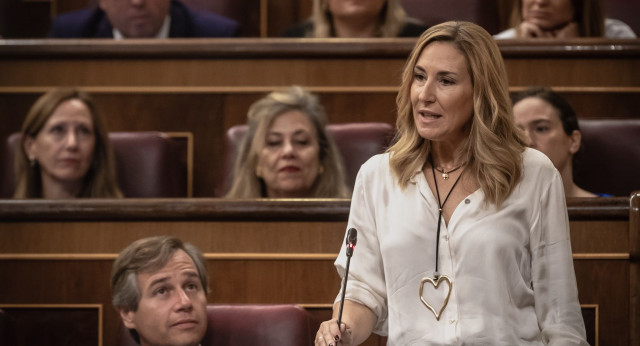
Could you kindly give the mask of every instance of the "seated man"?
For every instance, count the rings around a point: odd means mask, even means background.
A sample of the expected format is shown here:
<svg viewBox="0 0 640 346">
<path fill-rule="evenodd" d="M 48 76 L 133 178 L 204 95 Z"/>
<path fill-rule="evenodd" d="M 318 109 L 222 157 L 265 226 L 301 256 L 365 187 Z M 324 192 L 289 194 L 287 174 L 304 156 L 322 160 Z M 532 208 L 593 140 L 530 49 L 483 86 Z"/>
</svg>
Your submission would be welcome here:
<svg viewBox="0 0 640 346">
<path fill-rule="evenodd" d="M 119 312 L 124 324 L 130 331 L 132 336 L 142 345 L 175 345 L 194 346 L 199 344 L 204 336 L 207 328 L 207 317 L 206 312 L 208 275 L 204 258 L 200 251 L 191 244 L 185 243 L 176 238 L 165 236 L 159 236 L 137 240 L 125 248 L 114 262 L 111 279 L 112 303 Z"/>
<path fill-rule="evenodd" d="M 238 36 L 238 23 L 231 19 L 209 12 L 196 12 L 177 0 L 99 0 L 99 6 L 59 15 L 53 20 L 50 36 L 56 38 L 113 38 L 117 39 L 130 38 L 228 37 Z"/>
</svg>

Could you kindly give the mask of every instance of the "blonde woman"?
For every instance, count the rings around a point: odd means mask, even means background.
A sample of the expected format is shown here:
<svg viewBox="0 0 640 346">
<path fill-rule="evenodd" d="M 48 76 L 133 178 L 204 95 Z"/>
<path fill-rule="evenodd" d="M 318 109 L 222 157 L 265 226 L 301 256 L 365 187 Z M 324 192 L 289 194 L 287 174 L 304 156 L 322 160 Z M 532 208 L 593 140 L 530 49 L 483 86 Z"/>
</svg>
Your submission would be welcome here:
<svg viewBox="0 0 640 346">
<path fill-rule="evenodd" d="M 369 0 L 363 1 L 341 0 L 313 0 L 313 12 L 311 18 L 306 21 L 288 29 L 282 36 L 289 37 L 312 37 L 316 38 L 339 37 L 354 37 L 358 38 L 375 37 L 417 37 L 428 28 L 417 19 L 409 18 L 398 0 Z"/>
<path fill-rule="evenodd" d="M 15 162 L 18 181 L 14 198 L 43 198 L 50 199 L 87 198 L 109 198 L 122 197 L 116 181 L 113 155 L 105 125 L 98 114 L 90 97 L 85 93 L 72 88 L 57 88 L 46 93 L 35 102 L 23 123 L 21 143 Z"/>
<path fill-rule="evenodd" d="M 362 166 L 355 184 L 348 225 L 358 231 L 357 245 L 351 261 L 343 311 L 340 317 L 341 291 L 335 301 L 333 319 L 322 323 L 316 335 L 315 345 L 359 345 L 373 332 L 388 336 L 388 345 L 587 345 L 578 296 L 569 237 L 569 227 L 561 177 L 549 159 L 541 153 L 527 148 L 512 120 L 505 67 L 496 43 L 483 28 L 468 22 L 447 22 L 428 29 L 418 40 L 405 66 L 397 101 L 398 110 L 396 143 L 384 154 L 376 156 Z M 344 281 L 346 257 L 344 244 L 335 264 Z"/>
<path fill-rule="evenodd" d="M 231 189 L 225 197 L 230 198 L 344 198 L 349 197 L 349 191 L 346 185 L 342 158 L 332 138 L 326 132 L 327 121 L 325 112 L 317 97 L 297 85 L 285 90 L 273 92 L 254 103 L 250 108 L 248 114 L 249 129 L 239 148 L 233 171 L 234 177 Z"/>
</svg>

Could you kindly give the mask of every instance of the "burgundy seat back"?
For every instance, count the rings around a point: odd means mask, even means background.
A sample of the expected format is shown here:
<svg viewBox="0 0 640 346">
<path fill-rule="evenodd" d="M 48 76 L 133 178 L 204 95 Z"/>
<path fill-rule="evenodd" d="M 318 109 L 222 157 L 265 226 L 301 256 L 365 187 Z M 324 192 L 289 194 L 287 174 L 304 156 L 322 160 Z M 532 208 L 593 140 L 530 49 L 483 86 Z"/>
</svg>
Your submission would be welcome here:
<svg viewBox="0 0 640 346">
<path fill-rule="evenodd" d="M 582 134 L 582 145 L 575 158 L 574 173 L 576 184 L 585 189 L 597 193 L 606 193 L 614 195 L 628 197 L 632 191 L 640 190 L 640 119 L 586 119 L 578 121 Z"/>
<path fill-rule="evenodd" d="M 343 158 L 344 162 L 347 184 L 352 189 L 360 166 L 370 158 L 376 154 L 381 153 L 387 148 L 393 139 L 394 129 L 390 124 L 378 122 L 364 122 L 360 123 L 328 124 L 327 129 L 328 134 L 332 136 Z M 234 162 L 238 148 L 248 129 L 248 125 L 237 125 L 230 128 L 227 132 L 223 165 L 223 170 L 222 181 L 218 183 L 216 190 L 216 196 L 222 196 L 229 188 L 233 180 L 232 173 Z"/>
<path fill-rule="evenodd" d="M 188 190 L 186 160 L 181 153 L 179 144 L 162 132 L 110 132 L 109 139 L 114 151 L 118 183 L 121 190 L 126 197 L 146 198 L 175 197 L 187 197 Z M 0 162 L 3 166 L 0 170 L 0 198 L 11 198 L 16 184 L 13 162 L 16 151 L 20 144 L 21 134 L 15 133 L 8 138 L 2 151 Z"/>
<path fill-rule="evenodd" d="M 460 20 L 473 22 L 481 26 L 491 34 L 495 34 L 499 32 L 498 0 L 402 0 L 402 5 L 409 16 L 420 20 L 430 27 L 443 22 L 454 20 Z"/>
<path fill-rule="evenodd" d="M 201 345 L 206 346 L 289 346 L 312 345 L 316 326 L 312 325 L 310 315 L 301 307 L 289 304 L 277 305 L 227 305 L 209 304 L 207 308 L 207 331 Z M 137 345 L 126 328 L 121 323 L 118 346 L 133 346 Z"/>
</svg>

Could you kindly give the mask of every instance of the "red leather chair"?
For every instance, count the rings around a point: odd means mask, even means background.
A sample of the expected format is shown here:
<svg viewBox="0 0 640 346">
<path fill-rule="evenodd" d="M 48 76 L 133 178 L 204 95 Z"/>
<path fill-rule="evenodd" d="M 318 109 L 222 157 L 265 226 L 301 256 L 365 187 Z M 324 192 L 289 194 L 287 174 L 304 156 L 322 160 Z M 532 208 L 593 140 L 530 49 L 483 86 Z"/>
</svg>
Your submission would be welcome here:
<svg viewBox="0 0 640 346">
<path fill-rule="evenodd" d="M 574 179 L 577 185 L 589 191 L 596 193 L 607 193 L 616 196 L 628 197 L 634 191 L 640 190 L 640 119 L 583 119 L 578 122 L 582 133 L 582 143 L 581 148 L 575 157 L 574 166 Z"/>
<path fill-rule="evenodd" d="M 452 20 L 460 20 L 473 22 L 481 26 L 491 34 L 495 34 L 499 32 L 498 0 L 402 0 L 402 5 L 409 16 L 419 19 L 430 27 L 440 23 Z"/>
<path fill-rule="evenodd" d="M 291 346 L 312 345 L 316 330 L 311 321 L 310 315 L 301 307 L 287 304 L 279 305 L 227 305 L 209 304 L 207 308 L 208 328 L 201 345 L 206 346 Z M 136 346 L 137 344 L 131 336 L 128 329 L 121 324 L 118 346 Z"/>
<path fill-rule="evenodd" d="M 327 131 L 333 138 L 344 160 L 346 177 L 348 186 L 352 188 L 360 166 L 375 154 L 382 153 L 389 145 L 393 139 L 394 129 L 390 124 L 378 122 L 364 122 L 360 123 L 330 124 L 327 127 Z M 222 181 L 218 183 L 216 190 L 216 196 L 222 196 L 230 187 L 233 179 L 232 174 L 233 166 L 237 150 L 244 136 L 248 129 L 248 125 L 238 125 L 230 128 L 227 133 L 223 166 L 223 173 Z"/>
<path fill-rule="evenodd" d="M 163 132 L 112 132 L 108 135 L 114 151 L 118 183 L 121 190 L 126 197 L 146 198 L 175 197 L 188 197 L 187 163 L 181 152 L 179 144 Z M 14 155 L 20 143 L 21 134 L 15 133 L 8 138 L 1 153 L 2 170 L 0 168 L 0 198 L 11 198 L 15 189 L 14 164 Z"/>
</svg>

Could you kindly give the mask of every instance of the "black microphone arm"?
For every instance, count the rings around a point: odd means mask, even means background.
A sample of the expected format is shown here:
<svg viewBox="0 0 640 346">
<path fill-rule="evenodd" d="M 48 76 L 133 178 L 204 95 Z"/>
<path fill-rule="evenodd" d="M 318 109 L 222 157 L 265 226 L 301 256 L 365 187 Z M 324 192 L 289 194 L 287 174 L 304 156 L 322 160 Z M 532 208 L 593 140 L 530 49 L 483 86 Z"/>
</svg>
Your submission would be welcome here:
<svg viewBox="0 0 640 346">
<path fill-rule="evenodd" d="M 346 240 L 346 254 L 347 258 L 346 271 L 343 283 L 342 294 L 338 319 L 337 322 L 339 328 L 340 328 L 342 315 L 344 304 L 346 289 L 347 281 L 349 272 L 350 260 L 357 242 L 357 230 L 354 228 L 350 228 L 347 233 Z"/>
</svg>

